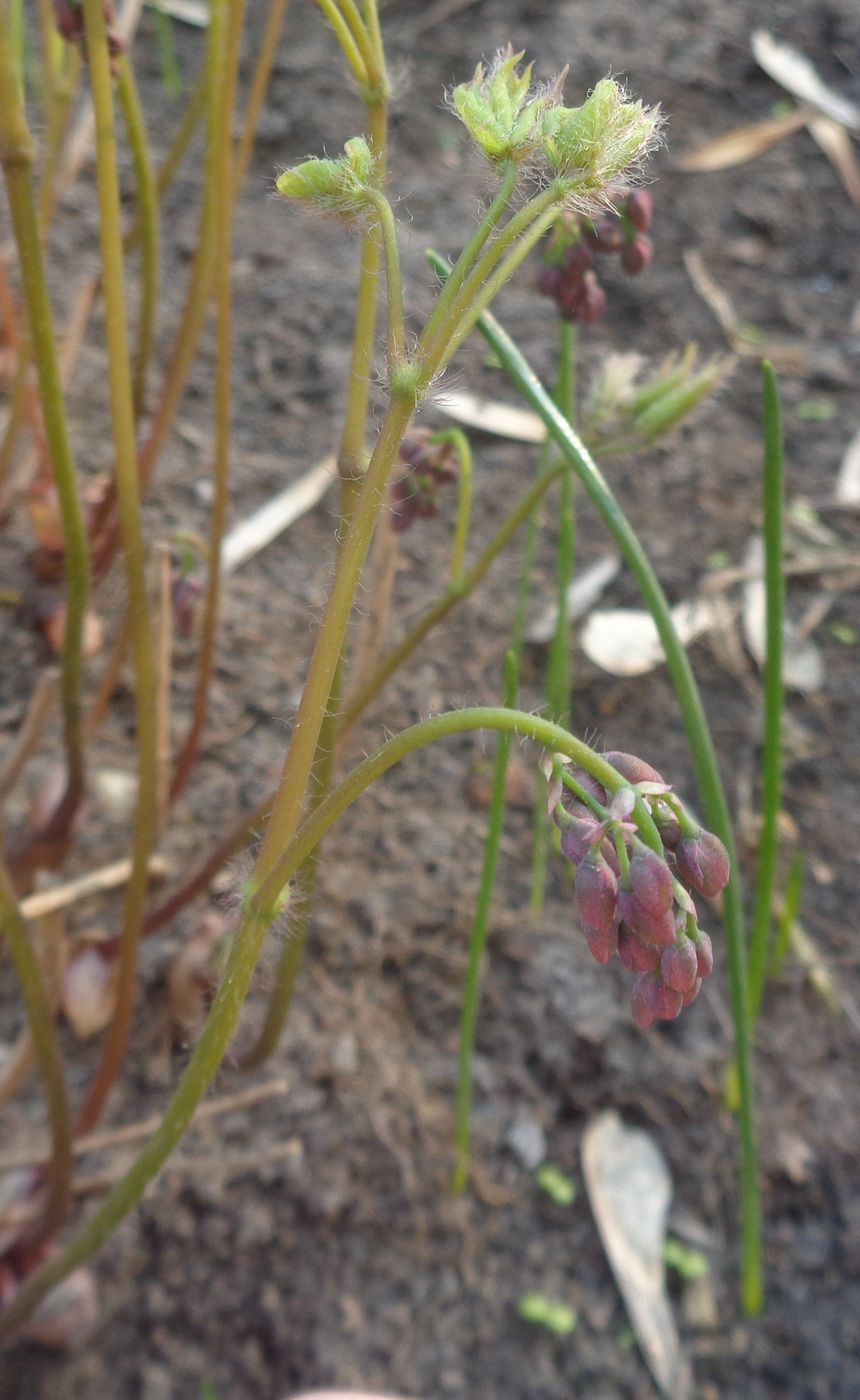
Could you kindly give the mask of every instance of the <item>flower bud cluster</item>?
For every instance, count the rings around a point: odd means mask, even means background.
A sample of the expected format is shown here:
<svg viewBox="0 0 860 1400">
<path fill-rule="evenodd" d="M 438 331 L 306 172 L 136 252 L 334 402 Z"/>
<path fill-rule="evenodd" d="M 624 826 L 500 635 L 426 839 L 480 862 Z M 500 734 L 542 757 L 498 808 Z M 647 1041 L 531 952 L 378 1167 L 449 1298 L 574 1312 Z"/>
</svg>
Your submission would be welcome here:
<svg viewBox="0 0 860 1400">
<path fill-rule="evenodd" d="M 629 786 L 612 796 L 592 777 L 580 769 L 559 770 L 562 781 L 590 799 L 589 804 L 565 790 L 561 800 L 554 791 L 552 813 L 561 833 L 561 850 L 576 868 L 575 899 L 585 940 L 594 958 L 603 965 L 617 955 L 623 966 L 636 975 L 631 1001 L 635 1021 L 643 1030 L 658 1020 L 673 1020 L 696 998 L 714 963 L 710 937 L 699 928 L 691 892 L 710 898 L 721 892 L 730 877 L 729 857 L 720 839 L 694 822 L 657 771 L 636 756 L 616 751 L 603 756 Z M 639 796 L 660 836 L 662 848 L 659 852 L 644 842 L 635 818 L 635 798 Z"/>
<path fill-rule="evenodd" d="M 55 23 L 60 36 L 68 43 L 85 43 L 85 24 L 83 10 L 79 0 L 53 0 Z M 112 0 L 103 0 L 102 9 L 107 30 L 108 51 L 113 61 L 127 50 L 126 42 L 114 26 L 115 16 Z"/>
<path fill-rule="evenodd" d="M 448 441 L 434 441 L 433 435 L 425 430 L 413 430 L 403 439 L 399 454 L 401 474 L 394 479 L 390 491 L 390 501 L 394 516 L 394 531 L 403 534 L 416 520 L 435 517 L 438 513 L 440 488 L 458 479 L 458 462 L 454 446 Z"/>
<path fill-rule="evenodd" d="M 649 235 L 653 214 L 653 200 L 646 189 L 628 191 L 618 212 L 605 215 L 596 221 L 567 211 L 560 217 L 546 245 L 545 265 L 538 279 L 538 290 L 555 301 L 561 316 L 566 320 L 586 325 L 601 319 L 606 309 L 606 294 L 600 283 L 594 266 L 596 257 L 619 254 L 622 269 L 628 276 L 638 276 L 650 265 L 654 253 Z"/>
</svg>

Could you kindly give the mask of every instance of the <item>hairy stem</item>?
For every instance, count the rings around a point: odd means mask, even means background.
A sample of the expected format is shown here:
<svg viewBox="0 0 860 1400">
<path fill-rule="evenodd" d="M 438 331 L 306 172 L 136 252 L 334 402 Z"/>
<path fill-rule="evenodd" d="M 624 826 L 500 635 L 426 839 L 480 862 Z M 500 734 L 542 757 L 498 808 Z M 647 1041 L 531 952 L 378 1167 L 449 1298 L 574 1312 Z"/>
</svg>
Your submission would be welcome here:
<svg viewBox="0 0 860 1400">
<path fill-rule="evenodd" d="M 98 1119 L 119 1072 L 130 1035 L 135 995 L 138 945 L 148 874 L 148 863 L 157 823 L 157 736 L 154 705 L 156 682 L 145 568 L 145 546 L 140 514 L 132 383 L 128 350 L 121 224 L 112 84 L 102 0 L 83 0 L 95 124 L 101 248 L 116 484 L 128 600 L 131 650 L 135 681 L 138 794 L 132 849 L 132 869 L 126 892 L 118 969 L 116 1009 L 103 1047 L 102 1057 L 79 1117 L 78 1131 L 88 1132 Z"/>
<path fill-rule="evenodd" d="M 84 777 L 81 695 L 84 668 L 83 629 L 90 588 L 90 563 L 86 530 L 69 437 L 52 314 L 45 273 L 31 175 L 33 152 L 17 81 L 11 63 L 8 29 L 4 10 L 0 6 L 0 152 L 18 256 L 27 315 L 30 343 L 37 370 L 44 427 L 62 520 L 66 579 L 66 612 L 62 659 L 62 700 L 67 772 L 66 791 L 51 824 L 66 828 L 83 795 Z"/>
</svg>

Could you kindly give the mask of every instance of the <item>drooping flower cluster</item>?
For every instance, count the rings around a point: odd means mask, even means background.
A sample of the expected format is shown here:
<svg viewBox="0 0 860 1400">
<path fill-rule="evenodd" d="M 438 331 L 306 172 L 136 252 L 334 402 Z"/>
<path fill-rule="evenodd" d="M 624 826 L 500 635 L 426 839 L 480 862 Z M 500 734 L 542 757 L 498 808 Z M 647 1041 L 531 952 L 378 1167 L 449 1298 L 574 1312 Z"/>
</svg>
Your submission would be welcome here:
<svg viewBox="0 0 860 1400">
<path fill-rule="evenodd" d="M 449 441 L 434 441 L 433 435 L 425 430 L 413 430 L 403 440 L 398 454 L 402 473 L 393 480 L 390 490 L 390 501 L 394 516 L 394 531 L 403 534 L 416 520 L 435 517 L 438 513 L 440 488 L 458 479 L 458 459 L 454 448 Z"/>
<path fill-rule="evenodd" d="M 567 768 L 556 758 L 550 790 L 551 813 L 561 831 L 561 851 L 576 867 L 575 898 L 584 936 L 594 958 L 603 965 L 616 955 L 628 970 L 637 974 L 631 1001 L 635 1021 L 643 1030 L 657 1020 L 672 1020 L 695 999 L 713 964 L 711 940 L 699 926 L 691 891 L 708 898 L 717 895 L 727 883 L 730 874 L 728 854 L 719 838 L 696 824 L 659 773 L 642 760 L 624 752 L 609 752 L 602 756 L 626 782 L 614 796 L 584 770 Z M 636 799 L 641 797 L 650 829 L 645 834 L 636 818 Z M 642 837 L 646 834 L 653 841 L 656 828 L 660 851 Z"/>
<path fill-rule="evenodd" d="M 545 265 L 538 278 L 538 289 L 556 302 L 560 315 L 569 321 L 587 325 L 601 319 L 606 310 L 606 294 L 598 279 L 594 265 L 596 256 L 618 254 L 624 272 L 631 277 L 641 274 L 651 264 L 653 249 L 648 233 L 653 219 L 653 202 L 648 190 L 639 189 L 628 192 L 617 213 L 608 213 L 596 221 L 567 211 L 559 219 L 546 244 Z"/>
</svg>

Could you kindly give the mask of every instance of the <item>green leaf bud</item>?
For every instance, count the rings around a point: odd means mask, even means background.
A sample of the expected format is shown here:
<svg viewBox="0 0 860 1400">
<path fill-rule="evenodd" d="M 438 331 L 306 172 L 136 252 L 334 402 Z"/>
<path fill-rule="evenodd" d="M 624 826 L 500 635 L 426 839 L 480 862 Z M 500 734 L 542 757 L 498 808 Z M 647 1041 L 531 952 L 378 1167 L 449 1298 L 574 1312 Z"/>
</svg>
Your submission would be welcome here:
<svg viewBox="0 0 860 1400">
<path fill-rule="evenodd" d="M 554 107 L 544 113 L 542 127 L 546 154 L 556 175 L 571 182 L 571 194 L 594 198 L 605 195 L 610 185 L 639 162 L 655 144 L 660 122 L 659 108 L 647 108 L 639 101 L 627 101 L 620 85 L 608 78 L 598 82 L 586 101 L 578 108 Z"/>
<path fill-rule="evenodd" d="M 374 155 L 363 137 L 355 137 L 346 142 L 341 159 L 313 158 L 283 172 L 276 182 L 277 192 L 283 196 L 315 205 L 325 211 L 345 215 L 355 214 L 367 205 L 367 191 L 374 181 Z"/>
<path fill-rule="evenodd" d="M 555 87 L 531 89 L 532 66 L 519 70 L 523 53 L 514 54 L 510 45 L 500 52 L 488 71 L 479 63 L 471 82 L 457 86 L 450 95 L 453 107 L 479 148 L 493 163 L 520 162 L 533 154 L 536 140 L 539 136 L 541 118 L 548 105 L 556 99 Z"/>
</svg>

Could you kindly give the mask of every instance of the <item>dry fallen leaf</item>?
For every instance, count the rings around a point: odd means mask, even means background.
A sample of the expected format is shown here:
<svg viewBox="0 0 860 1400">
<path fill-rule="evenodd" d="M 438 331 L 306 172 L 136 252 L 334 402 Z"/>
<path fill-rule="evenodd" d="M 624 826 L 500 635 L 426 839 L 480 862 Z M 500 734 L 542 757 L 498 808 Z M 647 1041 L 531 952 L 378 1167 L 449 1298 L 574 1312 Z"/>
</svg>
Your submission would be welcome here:
<svg viewBox="0 0 860 1400">
<path fill-rule="evenodd" d="M 839 176 L 849 198 L 854 205 L 860 205 L 860 169 L 855 158 L 851 139 L 844 126 L 827 117 L 814 117 L 808 124 L 808 129 L 813 138 L 828 158 Z"/>
<path fill-rule="evenodd" d="M 567 607 L 568 619 L 572 622 L 585 615 L 595 604 L 620 570 L 620 557 L 611 553 L 601 556 L 574 577 L 567 590 Z M 528 630 L 527 639 L 530 643 L 546 643 L 554 636 L 558 618 L 558 604 L 554 602 L 541 613 Z"/>
<path fill-rule="evenodd" d="M 587 620 L 581 636 L 582 650 L 591 661 L 613 675 L 631 677 L 647 674 L 665 661 L 665 655 L 653 618 L 646 610 L 619 609 L 594 611 Z M 718 618 L 717 609 L 709 599 L 699 599 L 678 604 L 671 610 L 676 629 L 682 642 L 688 644 L 714 627 Z"/>
<path fill-rule="evenodd" d="M 675 168 L 687 172 L 705 172 L 723 170 L 751 161 L 806 124 L 810 113 L 804 109 L 798 109 L 783 117 L 741 126 L 733 129 L 723 135 L 692 150 L 675 162 Z"/>
<path fill-rule="evenodd" d="M 217 952 L 219 943 L 229 928 L 229 920 L 210 910 L 200 921 L 191 937 L 183 944 L 170 966 L 167 976 L 168 998 L 171 1020 L 183 1044 L 195 1040 L 202 1027 L 218 982 Z"/>
<path fill-rule="evenodd" d="M 224 538 L 221 554 L 222 574 L 229 575 L 266 546 L 317 503 L 337 478 L 336 459 L 330 456 L 292 483 L 245 520 L 236 525 Z"/>
<path fill-rule="evenodd" d="M 751 356 L 757 359 L 768 358 L 780 372 L 801 375 L 806 372 L 808 356 L 803 344 L 783 341 L 764 340 L 753 343 L 743 337 L 742 325 L 729 296 L 709 272 L 699 251 L 694 249 L 686 249 L 683 255 L 684 263 L 692 284 L 712 312 L 735 353 L 742 356 Z"/>
<path fill-rule="evenodd" d="M 843 458 L 838 475 L 835 491 L 835 499 L 839 504 L 848 505 L 860 505 L 860 430 L 858 430 L 852 439 Z"/>
<path fill-rule="evenodd" d="M 88 1039 L 99 1033 L 110 1022 L 116 1002 L 114 970 L 95 946 L 86 946 L 70 958 L 63 975 L 61 1000 L 63 1012 L 78 1039 Z"/>
<path fill-rule="evenodd" d="M 751 44 L 753 54 L 760 67 L 775 81 L 803 102 L 815 107 L 828 117 L 844 126 L 860 130 L 860 108 L 834 91 L 824 83 L 809 60 L 801 53 L 764 30 L 758 30 L 753 33 Z"/>
<path fill-rule="evenodd" d="M 673 1400 L 686 1400 L 691 1391 L 691 1376 L 682 1351 L 666 1288 L 663 1256 L 666 1234 L 666 1222 L 672 1189 L 668 1166 L 653 1139 L 642 1130 L 628 1128 L 614 1111 L 604 1112 L 589 1124 L 583 1137 L 582 1158 L 586 1189 L 601 1239 L 645 1360 L 663 1394 Z"/>
<path fill-rule="evenodd" d="M 766 657 L 766 592 L 764 580 L 760 575 L 763 561 L 763 545 L 760 537 L 753 537 L 745 550 L 744 563 L 754 574 L 744 583 L 743 594 L 742 619 L 744 638 L 750 652 L 760 669 L 764 668 Z M 821 652 L 815 643 L 786 618 L 784 626 L 783 677 L 785 685 L 801 693 L 809 694 L 820 690 L 824 679 L 824 670 Z"/>
<path fill-rule="evenodd" d="M 450 390 L 439 397 L 437 406 L 451 418 L 479 431 L 518 441 L 539 444 L 546 439 L 546 428 L 537 414 L 517 406 L 486 399 L 466 391 Z"/>
</svg>

